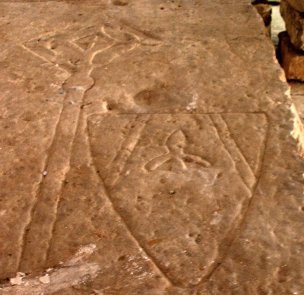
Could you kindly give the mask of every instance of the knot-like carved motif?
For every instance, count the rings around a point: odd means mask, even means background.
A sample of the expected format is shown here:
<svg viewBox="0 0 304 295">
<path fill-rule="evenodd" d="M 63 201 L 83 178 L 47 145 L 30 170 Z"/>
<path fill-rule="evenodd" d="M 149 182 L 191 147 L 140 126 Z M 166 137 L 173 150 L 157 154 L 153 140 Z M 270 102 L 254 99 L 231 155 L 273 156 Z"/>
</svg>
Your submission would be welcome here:
<svg viewBox="0 0 304 295">
<path fill-rule="evenodd" d="M 161 155 L 154 158 L 145 165 L 145 170 L 152 171 L 157 169 L 174 171 L 175 170 L 187 170 L 187 163 L 194 163 L 201 166 L 205 167 L 209 167 L 212 165 L 208 161 L 199 156 L 188 153 L 185 150 L 187 143 L 186 137 L 184 133 L 180 128 L 172 133 L 167 139 L 164 145 L 167 151 L 166 153 Z"/>
</svg>

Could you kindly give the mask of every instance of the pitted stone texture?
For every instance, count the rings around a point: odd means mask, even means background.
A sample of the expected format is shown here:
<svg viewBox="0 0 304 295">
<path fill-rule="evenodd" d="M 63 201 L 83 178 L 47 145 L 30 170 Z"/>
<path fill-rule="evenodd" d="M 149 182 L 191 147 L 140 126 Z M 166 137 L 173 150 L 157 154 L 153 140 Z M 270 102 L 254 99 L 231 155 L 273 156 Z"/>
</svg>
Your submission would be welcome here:
<svg viewBox="0 0 304 295">
<path fill-rule="evenodd" d="M 302 273 L 303 186 L 302 182 L 303 164 L 298 154 L 296 138 L 301 141 L 298 118 L 287 95 L 288 88 L 282 71 L 276 61 L 272 45 L 265 35 L 261 19 L 248 1 L 218 0 L 212 1 L 167 1 L 157 0 L 125 1 L 87 1 L 1 2 L 0 35 L 2 39 L 0 55 L 1 117 L 1 150 L 0 273 L 2 293 L 23 292 L 54 294 L 156 295 L 225 294 L 291 294 L 304 289 Z M 15 278 L 17 271 L 27 273 L 23 284 L 13 287 L 5 283 L 7 278 Z M 51 280 L 49 285 L 36 278 L 45 278 L 48 272 Z"/>
<path fill-rule="evenodd" d="M 286 24 L 286 28 L 288 33 L 290 37 L 291 42 L 295 47 L 296 48 L 300 50 L 304 50 L 304 19 L 303 15 L 291 6 L 287 1 L 288 0 L 282 0 L 280 6 L 280 8 L 281 14 Z"/>
<path fill-rule="evenodd" d="M 301 51 L 294 48 L 295 47 L 291 44 L 290 39 L 287 32 L 283 32 L 279 34 L 279 52 L 281 64 L 285 72 L 287 80 L 293 80 L 304 81 L 304 52 Z"/>
<path fill-rule="evenodd" d="M 304 2 L 301 0 L 287 0 L 288 3 L 295 9 L 300 12 L 304 12 Z"/>
</svg>

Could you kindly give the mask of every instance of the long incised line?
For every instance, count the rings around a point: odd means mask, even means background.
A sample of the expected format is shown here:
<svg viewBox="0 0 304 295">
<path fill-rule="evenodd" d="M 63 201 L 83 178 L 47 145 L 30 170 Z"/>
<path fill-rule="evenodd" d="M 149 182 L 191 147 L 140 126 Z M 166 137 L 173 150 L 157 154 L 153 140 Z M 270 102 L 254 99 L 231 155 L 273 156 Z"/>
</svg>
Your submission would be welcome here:
<svg viewBox="0 0 304 295">
<path fill-rule="evenodd" d="M 79 119 L 80 109 L 84 97 L 86 93 L 94 84 L 90 74 L 92 70 L 92 65 L 84 63 L 82 70 L 83 74 L 78 77 L 86 77 L 85 86 L 81 86 L 83 81 L 76 81 L 76 85 L 68 85 L 70 80 L 74 78 L 73 74 L 66 80 L 67 90 L 63 105 L 56 128 L 55 134 L 48 153 L 45 166 L 45 171 L 48 171 L 48 175 L 40 182 L 34 203 L 31 209 L 29 218 L 23 233 L 21 247 L 21 253 L 19 257 L 18 268 L 25 269 L 29 267 L 34 268 L 40 266 L 45 260 L 53 225 L 56 219 L 57 209 L 63 182 L 66 174 L 69 169 L 70 158 L 70 154 L 76 131 Z M 95 43 L 93 40 L 85 57 L 89 57 Z M 33 255 L 33 251 L 31 243 L 35 238 L 35 255 Z M 41 238 L 38 241 L 37 237 Z"/>
<path fill-rule="evenodd" d="M 262 168 L 268 144 L 269 132 L 269 123 L 266 134 L 266 136 L 265 134 L 266 140 L 264 146 L 264 150 L 262 155 L 261 158 L 261 170 L 254 185 L 252 189 L 252 196 L 249 200 L 247 205 L 241 218 L 241 219 L 235 227 L 232 233 L 232 237 L 229 239 L 228 244 L 226 247 L 226 251 L 221 255 L 221 259 L 217 262 L 206 277 L 202 279 L 200 283 L 194 288 L 194 292 L 198 292 L 200 287 L 206 283 L 214 274 L 220 267 L 230 252 L 233 244 L 235 242 L 239 235 L 245 223 L 246 219 L 247 216 L 251 208 L 256 195 L 259 183 L 262 176 Z M 266 119 L 268 119 L 267 116 Z"/>
<path fill-rule="evenodd" d="M 58 206 L 60 202 L 61 193 L 64 180 L 70 168 L 70 158 L 76 132 L 77 132 L 82 111 L 81 108 L 86 93 L 94 86 L 94 82 L 91 77 L 91 73 L 95 67 L 93 63 L 93 59 L 97 54 L 109 49 L 115 45 L 115 43 L 99 49 L 97 44 L 98 34 L 95 38 L 91 41 L 87 50 L 83 50 L 79 49 L 84 56 L 84 60 L 76 72 L 67 79 L 64 84 L 67 90 L 66 96 L 64 100 L 64 105 L 59 116 L 59 120 L 57 124 L 55 134 L 48 153 L 44 170 L 48 171 L 47 177 L 43 178 L 38 187 L 35 199 L 30 210 L 30 214 L 22 236 L 21 248 L 21 252 L 18 263 L 19 267 L 23 270 L 36 268 L 42 265 L 45 261 L 49 252 L 49 248 L 57 217 Z M 35 255 L 32 255 L 32 251 L 31 242 L 35 240 Z M 137 43 L 131 49 L 136 49 Z M 45 61 L 48 59 L 41 57 Z M 36 237 L 40 237 L 39 241 Z"/>
<path fill-rule="evenodd" d="M 74 108 L 64 107 L 58 126 L 55 137 L 50 149 L 50 154 L 48 158 L 45 170 L 49 173 L 42 181 L 36 197 L 36 201 L 31 211 L 29 222 L 27 226 L 23 240 L 23 248 L 24 250 L 21 257 L 21 261 L 24 261 L 26 265 L 27 258 L 32 257 L 32 253 L 31 244 L 27 245 L 26 242 L 31 242 L 30 239 L 40 237 L 40 241 L 35 242 L 36 251 L 41 255 L 36 255 L 35 256 L 38 265 L 44 260 L 43 253 L 48 244 L 48 238 L 44 239 L 50 225 L 51 225 L 56 213 L 56 205 L 57 201 L 60 196 L 61 187 L 69 166 L 71 148 L 78 120 L 78 110 L 74 110 Z M 81 104 L 81 100 L 84 96 L 84 92 L 79 98 L 79 103 L 74 107 L 79 108 Z M 65 121 L 71 121 L 70 127 L 65 124 Z M 72 118 L 68 115 L 74 111 Z M 64 131 L 69 133 L 68 138 Z M 38 233 L 42 233 L 41 237 Z M 42 217 L 44 220 L 41 221 Z"/>
<path fill-rule="evenodd" d="M 57 198 L 54 214 L 55 217 L 52 224 L 50 226 L 50 230 L 49 241 L 48 246 L 45 252 L 45 261 L 48 261 L 50 255 L 50 251 L 53 244 L 54 238 L 54 234 L 57 222 L 58 209 L 60 205 L 60 203 L 62 199 L 61 198 Z M 75 135 L 72 143 L 71 152 L 73 152 L 75 145 L 75 136 L 77 136 L 79 128 L 81 124 L 81 122 L 83 115 L 84 109 L 83 111 L 82 107 L 79 113 L 77 122 L 77 127 L 75 131 Z M 93 82 L 92 86 L 87 89 L 84 94 L 83 99 L 83 103 L 85 103 L 85 99 L 86 95 L 87 92 L 94 87 L 94 83 Z M 71 166 L 71 163 L 70 164 L 69 162 L 69 168 L 65 175 L 67 175 L 70 170 Z M 62 184 L 60 191 L 60 197 L 62 194 L 63 189 L 63 185 Z M 70 161 L 71 162 L 71 158 L 70 156 Z"/>
<path fill-rule="evenodd" d="M 135 242 L 137 246 L 146 257 L 148 258 L 155 268 L 162 276 L 167 282 L 170 286 L 174 286 L 174 283 L 172 281 L 166 274 L 151 255 L 148 252 L 145 247 L 137 238 L 132 231 L 128 224 L 122 216 L 112 200 L 103 179 L 93 163 L 92 167 L 93 167 L 95 174 L 98 176 L 99 180 L 103 187 L 106 197 L 111 205 L 112 208 L 115 213 L 119 218 L 134 242 Z M 137 140 L 136 144 L 132 145 L 132 151 L 130 151 L 130 156 L 134 150 L 135 149 L 140 135 L 146 125 L 146 123 L 149 119 L 149 117 L 145 118 L 145 122 L 140 122 L 143 124 L 138 128 L 137 132 L 137 136 L 133 138 Z M 94 160 L 91 149 L 91 144 L 89 141 L 89 146 L 90 158 L 91 158 L 93 162 Z M 87 134 L 89 134 L 89 132 L 87 129 Z"/>
<path fill-rule="evenodd" d="M 232 139 L 226 123 L 220 115 L 211 115 L 210 117 L 216 129 L 219 138 L 222 142 L 226 150 L 235 163 L 237 171 L 240 177 L 250 192 L 255 183 L 256 178 L 251 168 L 247 162 L 246 159 L 233 139 Z"/>
</svg>

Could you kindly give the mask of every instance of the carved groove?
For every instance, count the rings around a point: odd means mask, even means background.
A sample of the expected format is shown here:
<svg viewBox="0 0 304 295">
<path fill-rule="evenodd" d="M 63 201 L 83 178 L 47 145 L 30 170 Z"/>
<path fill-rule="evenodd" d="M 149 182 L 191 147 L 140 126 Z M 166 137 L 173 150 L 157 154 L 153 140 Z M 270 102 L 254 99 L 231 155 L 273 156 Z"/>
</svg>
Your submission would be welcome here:
<svg viewBox="0 0 304 295">
<path fill-rule="evenodd" d="M 261 156 L 260 172 L 258 176 L 254 186 L 252 189 L 252 197 L 249 199 L 247 207 L 244 211 L 244 213 L 240 221 L 231 234 L 231 238 L 228 241 L 225 252 L 221 255 L 221 259 L 215 264 L 213 268 L 206 277 L 202 279 L 200 283 L 194 288 L 194 292 L 198 292 L 201 286 L 212 277 L 215 272 L 219 269 L 224 262 L 226 258 L 229 254 L 231 252 L 231 248 L 236 240 L 239 236 L 246 221 L 246 218 L 252 206 L 253 202 L 255 199 L 256 193 L 260 180 L 262 176 L 263 165 L 268 144 L 269 132 L 269 123 L 267 115 L 263 113 L 265 115 L 267 123 L 268 129 L 267 127 L 264 144 L 264 148 L 263 152 Z"/>
<path fill-rule="evenodd" d="M 65 41 L 83 55 L 81 67 L 73 64 L 68 66 L 64 65 L 60 65 L 49 58 L 50 54 L 57 58 L 56 49 L 52 52 L 47 48 L 42 48 L 47 56 L 37 53 L 26 45 L 22 45 L 23 48 L 35 56 L 48 63 L 52 63 L 61 69 L 71 74 L 63 84 L 66 89 L 66 94 L 57 124 L 54 136 L 47 155 L 44 167 L 48 174 L 39 184 L 34 201 L 30 210 L 29 218 L 24 228 L 21 240 L 20 253 L 18 261 L 18 270 L 24 270 L 31 269 L 43 266 L 47 257 L 55 226 L 57 219 L 58 206 L 60 202 L 62 186 L 66 176 L 70 168 L 70 162 L 71 152 L 79 122 L 82 112 L 81 107 L 87 92 L 96 84 L 91 77 L 92 70 L 100 65 L 93 64 L 94 58 L 97 54 L 105 52 L 117 44 L 112 42 L 101 49 L 97 42 L 99 37 L 105 36 L 109 39 L 114 40 L 125 46 L 130 42 L 127 43 L 112 37 L 105 30 L 104 26 L 99 30 L 105 34 L 96 34 L 94 38 L 90 40 L 86 51 L 84 50 L 75 42 L 80 39 L 78 35 L 72 40 Z M 135 50 L 138 45 L 135 41 L 140 38 L 132 34 L 133 38 L 131 47 L 127 51 Z M 107 61 L 107 65 L 126 51 L 123 49 L 118 51 L 110 61 Z M 41 237 L 40 240 L 35 242 L 35 253 L 30 242 L 37 236 Z M 69 46 L 67 46 L 65 54 L 68 58 L 69 52 Z M 31 46 L 36 44 L 36 40 L 27 43 Z M 88 33 L 84 32 L 85 36 L 81 35 L 80 38 L 86 37 Z M 70 66 L 75 69 L 72 72 L 69 68 Z M 39 44 L 38 50 L 43 46 Z M 46 38 L 56 38 L 56 36 Z"/>
<path fill-rule="evenodd" d="M 232 138 L 229 131 L 227 126 L 221 115 L 211 115 L 212 122 L 213 122 L 218 134 L 220 139 L 233 160 L 239 173 L 239 176 L 243 179 L 244 183 L 250 191 L 255 184 L 256 178 L 251 168 L 247 162 L 246 159 L 235 142 Z"/>
<path fill-rule="evenodd" d="M 112 207 L 117 216 L 119 217 L 127 231 L 144 255 L 147 257 L 162 276 L 168 283 L 169 285 L 174 286 L 174 284 L 171 280 L 166 274 L 165 270 L 159 265 L 157 261 L 146 247 L 139 241 L 126 221 L 121 214 L 119 210 L 112 200 L 111 196 L 103 179 L 99 172 L 97 170 L 95 165 L 93 165 L 95 172 L 98 177 L 100 182 L 103 186 L 106 194 L 106 196 Z M 131 156 L 132 152 L 135 148 L 141 133 L 144 129 L 149 118 L 145 118 L 139 125 L 135 127 L 136 131 L 131 133 L 132 139 L 131 150 L 127 152 L 127 154 L 123 156 L 120 156 L 120 153 L 125 154 L 123 153 L 127 150 L 127 146 L 129 146 L 129 142 L 125 145 L 124 143 L 121 149 L 116 158 L 119 159 L 123 158 L 124 167 L 129 157 Z M 121 173 L 119 173 L 118 178 L 116 175 L 115 180 L 111 180 L 111 185 L 116 184 Z M 90 157 L 94 160 L 93 153 L 92 154 L 91 144 L 89 144 Z M 89 132 L 87 129 L 87 135 Z M 122 167 L 121 171 L 124 169 Z M 89 140 L 90 142 L 90 135 Z"/>
</svg>

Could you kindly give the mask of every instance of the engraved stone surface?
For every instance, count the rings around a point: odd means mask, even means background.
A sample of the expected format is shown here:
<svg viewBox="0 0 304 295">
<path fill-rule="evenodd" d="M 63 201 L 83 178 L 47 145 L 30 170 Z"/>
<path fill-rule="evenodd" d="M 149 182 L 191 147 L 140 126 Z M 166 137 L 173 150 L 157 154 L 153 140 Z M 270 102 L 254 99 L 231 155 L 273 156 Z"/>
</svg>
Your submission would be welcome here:
<svg viewBox="0 0 304 295">
<path fill-rule="evenodd" d="M 0 63 L 1 114 L 0 169 L 0 294 L 46 294 L 165 295 L 300 294 L 304 288 L 302 277 L 304 244 L 302 236 L 303 222 L 303 163 L 299 154 L 303 151 L 302 126 L 289 97 L 284 74 L 276 61 L 272 44 L 265 35 L 259 15 L 248 1 L 217 0 L 211 1 L 90 0 L 83 1 L 43 1 L 0 1 L 0 36 L 1 40 Z"/>
</svg>

